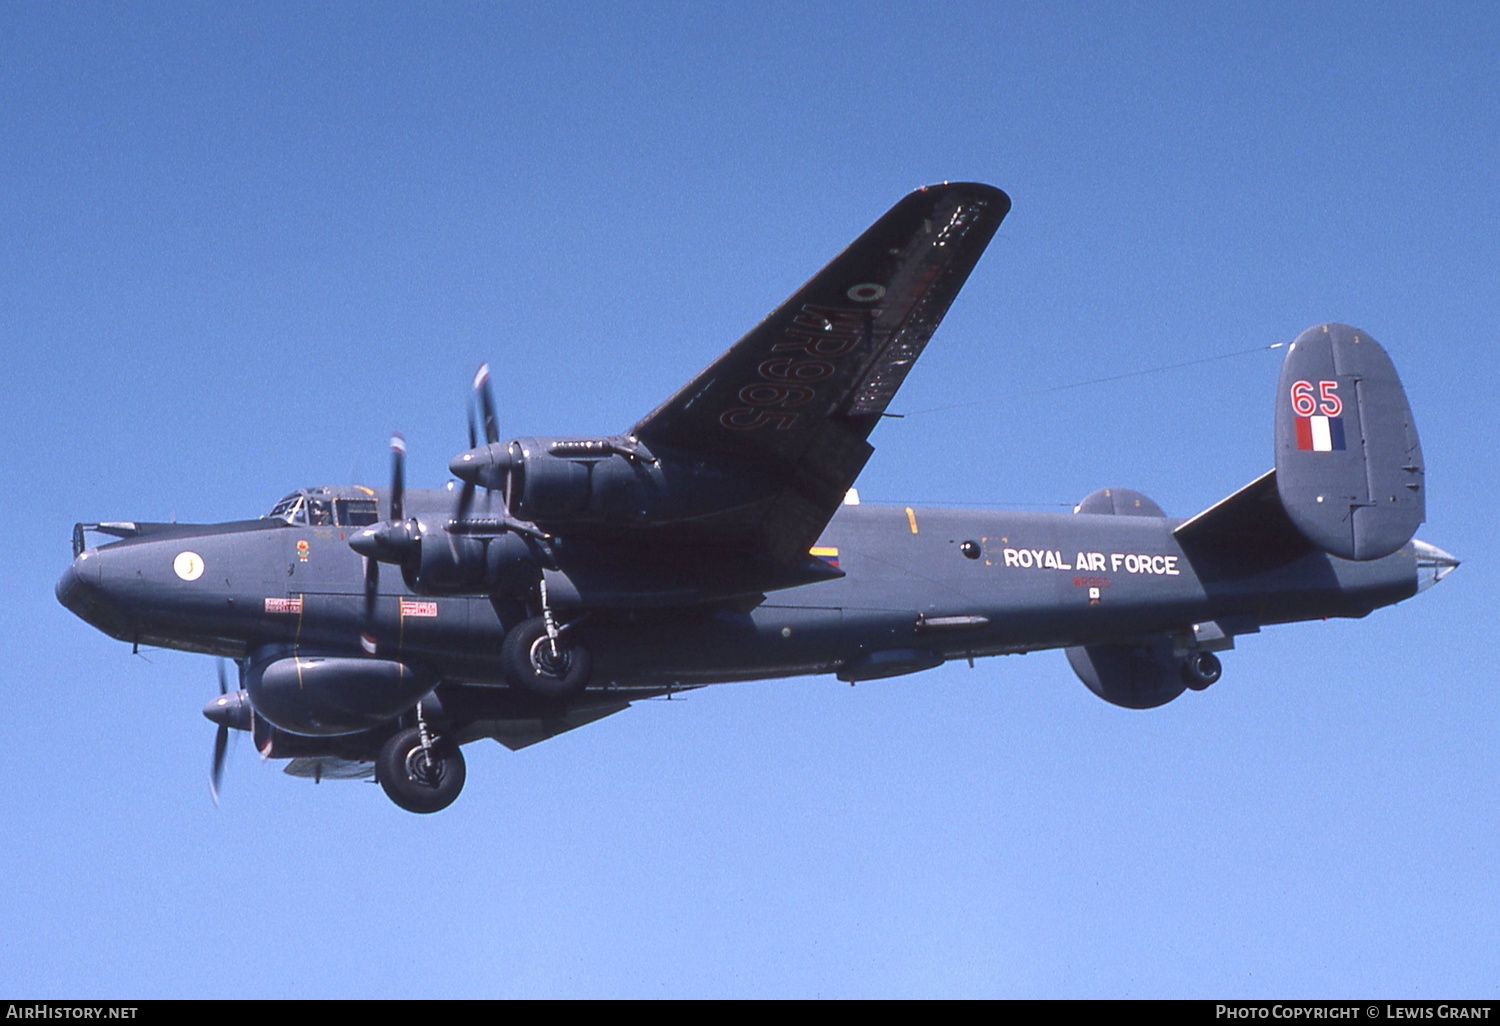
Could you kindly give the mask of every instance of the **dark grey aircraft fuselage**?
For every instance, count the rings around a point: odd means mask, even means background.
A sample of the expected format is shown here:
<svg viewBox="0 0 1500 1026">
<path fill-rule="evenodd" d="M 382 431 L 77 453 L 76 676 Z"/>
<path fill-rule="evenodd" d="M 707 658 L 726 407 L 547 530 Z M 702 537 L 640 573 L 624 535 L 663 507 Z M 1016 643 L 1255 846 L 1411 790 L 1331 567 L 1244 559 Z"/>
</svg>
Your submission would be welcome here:
<svg viewBox="0 0 1500 1026">
<path fill-rule="evenodd" d="M 1236 635 L 1270 624 L 1333 617 L 1357 617 L 1415 594 L 1419 580 L 1413 543 L 1382 559 L 1353 563 L 1317 551 L 1265 572 L 1204 582 L 1172 533 L 1182 521 L 1163 517 L 968 511 L 853 505 L 840 508 L 815 550 L 844 571 L 842 578 L 774 593 L 744 613 L 723 605 L 600 612 L 577 627 L 595 656 L 592 688 L 650 689 L 828 672 L 863 678 L 924 669 L 949 659 L 1031 651 L 1182 632 L 1212 620 L 1231 624 Z M 272 645 L 358 656 L 361 633 L 379 639 L 381 654 L 420 665 L 436 679 L 502 684 L 498 655 L 505 629 L 493 603 L 484 596 L 419 597 L 404 587 L 398 574 L 386 574 L 369 620 L 363 598 L 364 562 L 347 544 L 348 528 L 297 525 L 269 519 L 203 527 L 185 525 L 83 551 L 58 584 L 59 599 L 77 614 L 119 640 L 243 658 Z M 411 506 L 447 512 L 449 492 L 417 492 L 407 498 Z"/>
</svg>

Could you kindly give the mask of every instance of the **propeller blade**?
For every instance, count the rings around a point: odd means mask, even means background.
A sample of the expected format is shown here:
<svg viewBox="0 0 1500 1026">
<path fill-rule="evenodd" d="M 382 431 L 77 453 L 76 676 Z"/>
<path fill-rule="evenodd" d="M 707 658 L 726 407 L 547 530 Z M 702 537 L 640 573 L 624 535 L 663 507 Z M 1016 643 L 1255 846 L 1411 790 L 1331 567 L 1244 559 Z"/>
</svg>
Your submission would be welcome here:
<svg viewBox="0 0 1500 1026">
<path fill-rule="evenodd" d="M 460 521 L 465 520 L 470 512 L 477 487 L 471 482 L 465 482 L 460 491 L 455 510 L 454 519 Z"/>
<path fill-rule="evenodd" d="M 406 441 L 400 433 L 393 433 L 390 440 L 392 456 L 392 477 L 389 499 L 388 519 L 375 525 L 365 527 L 348 539 L 348 544 L 355 551 L 371 560 L 402 563 L 415 551 L 420 539 L 420 528 L 415 520 L 406 520 L 404 510 Z M 367 611 L 373 602 L 378 583 L 378 570 L 372 566 L 366 565 L 366 601 Z"/>
<path fill-rule="evenodd" d="M 512 496 L 515 468 L 515 463 L 518 453 L 511 451 L 512 460 L 505 474 L 503 496 L 504 508 L 507 515 L 514 516 L 514 509 L 512 505 Z M 513 450 L 516 443 L 512 443 Z"/>
<path fill-rule="evenodd" d="M 468 437 L 470 454 L 479 447 L 474 414 L 477 405 L 482 420 L 484 439 L 491 446 L 499 441 L 499 428 L 488 363 L 482 363 L 477 371 L 473 381 L 471 400 L 468 405 Z M 477 488 L 472 477 L 465 475 L 457 465 L 460 457 L 452 465 L 455 474 L 465 481 L 458 498 L 453 519 L 460 522 L 464 521 L 471 511 Z"/>
<path fill-rule="evenodd" d="M 210 793 L 215 806 L 219 805 L 220 788 L 227 749 L 229 728 L 221 724 L 217 729 L 214 746 L 210 778 L 209 783 Z"/>
<path fill-rule="evenodd" d="M 366 555 L 365 560 L 364 593 L 365 606 L 364 613 L 367 621 L 373 618 L 379 583 L 379 561 Z"/>
<path fill-rule="evenodd" d="M 406 452 L 406 441 L 400 433 L 393 433 L 390 441 L 392 456 L 392 483 L 390 501 L 390 518 L 394 521 L 404 520 L 404 464 Z"/>
<path fill-rule="evenodd" d="M 488 363 L 483 363 L 476 373 L 473 387 L 481 408 L 485 441 L 491 445 L 499 441 L 498 419 L 490 382 L 490 369 Z"/>
<path fill-rule="evenodd" d="M 211 765 L 209 788 L 214 805 L 218 804 L 231 722 L 242 721 L 250 712 L 243 693 L 238 691 L 233 699 L 229 698 L 226 659 L 218 658 L 216 664 L 219 698 L 206 705 L 203 713 L 213 722 L 218 724 Z"/>
</svg>

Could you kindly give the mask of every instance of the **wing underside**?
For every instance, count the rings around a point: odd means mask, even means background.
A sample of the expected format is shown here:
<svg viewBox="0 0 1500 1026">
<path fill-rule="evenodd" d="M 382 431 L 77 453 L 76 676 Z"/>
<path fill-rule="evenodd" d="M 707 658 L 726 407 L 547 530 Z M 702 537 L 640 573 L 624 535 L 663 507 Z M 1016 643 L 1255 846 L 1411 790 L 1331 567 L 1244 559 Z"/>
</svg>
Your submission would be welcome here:
<svg viewBox="0 0 1500 1026">
<path fill-rule="evenodd" d="M 801 560 L 823 529 L 873 451 L 867 439 L 1011 207 L 1008 196 L 989 185 L 954 183 L 925 188 L 907 196 L 728 351 L 633 428 L 631 433 L 649 446 L 667 446 L 751 469 L 775 485 L 750 525 L 752 547 L 785 564 Z"/>
</svg>

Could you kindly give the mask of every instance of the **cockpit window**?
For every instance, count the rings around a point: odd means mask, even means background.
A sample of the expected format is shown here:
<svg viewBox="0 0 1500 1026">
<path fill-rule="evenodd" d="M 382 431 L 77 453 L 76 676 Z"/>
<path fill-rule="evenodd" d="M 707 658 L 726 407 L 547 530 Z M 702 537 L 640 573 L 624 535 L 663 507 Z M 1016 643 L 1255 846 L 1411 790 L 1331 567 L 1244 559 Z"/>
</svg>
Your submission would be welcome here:
<svg viewBox="0 0 1500 1026">
<path fill-rule="evenodd" d="M 269 518 L 281 518 L 286 520 L 290 523 L 306 523 L 306 518 L 303 503 L 304 496 L 295 492 L 279 501 L 268 515 Z"/>
<path fill-rule="evenodd" d="M 366 527 L 380 522 L 377 501 L 373 498 L 331 498 L 298 492 L 285 497 L 274 506 L 267 517 L 283 519 L 289 523 L 314 526 Z"/>
<path fill-rule="evenodd" d="M 306 505 L 306 522 L 312 526 L 332 526 L 333 522 L 332 504 L 329 500 L 320 498 L 308 498 Z"/>
<path fill-rule="evenodd" d="M 335 509 L 339 526 L 361 527 L 376 524 L 378 520 L 377 505 L 375 499 L 335 499 Z"/>
</svg>

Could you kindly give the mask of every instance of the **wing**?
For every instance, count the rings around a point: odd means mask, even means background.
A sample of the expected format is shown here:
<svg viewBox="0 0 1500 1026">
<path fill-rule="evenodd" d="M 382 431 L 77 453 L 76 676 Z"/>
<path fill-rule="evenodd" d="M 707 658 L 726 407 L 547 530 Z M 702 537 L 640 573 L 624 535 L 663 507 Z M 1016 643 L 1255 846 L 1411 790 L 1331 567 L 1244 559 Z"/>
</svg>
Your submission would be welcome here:
<svg viewBox="0 0 1500 1026">
<path fill-rule="evenodd" d="M 630 433 L 648 446 L 667 446 L 709 457 L 722 466 L 742 465 L 773 485 L 755 529 L 760 550 L 786 565 L 804 559 L 873 451 L 866 440 L 1011 207 L 1009 197 L 994 187 L 968 182 L 925 187 L 905 197 L 797 292 L 694 379 L 636 425 Z"/>
<path fill-rule="evenodd" d="M 572 708 L 558 715 L 538 719 L 494 721 L 485 724 L 487 735 L 511 750 L 517 750 L 543 741 L 627 709 L 630 703 L 622 701 Z"/>
</svg>

